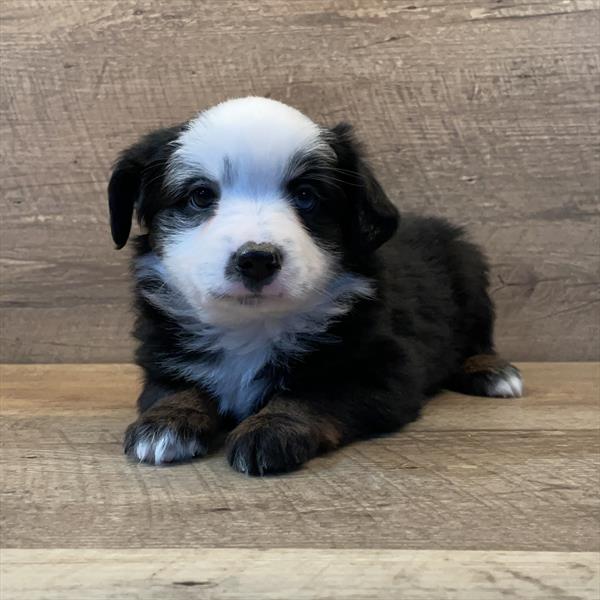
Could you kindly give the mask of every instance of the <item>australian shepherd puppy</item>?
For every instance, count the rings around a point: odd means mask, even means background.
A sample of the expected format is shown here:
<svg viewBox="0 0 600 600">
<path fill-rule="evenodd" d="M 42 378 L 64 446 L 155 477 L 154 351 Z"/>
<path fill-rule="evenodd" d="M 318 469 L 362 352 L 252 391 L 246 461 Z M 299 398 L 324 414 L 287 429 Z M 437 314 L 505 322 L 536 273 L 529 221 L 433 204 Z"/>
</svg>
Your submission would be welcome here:
<svg viewBox="0 0 600 600">
<path fill-rule="evenodd" d="M 270 99 L 250 97 L 225 102 L 201 113 L 188 123 L 151 133 L 122 154 L 109 181 L 109 196 L 112 236 L 119 249 L 128 241 L 134 210 L 146 233 L 137 238 L 133 269 L 135 278 L 137 359 L 146 379 L 138 401 L 139 417 L 125 432 L 124 452 L 138 460 L 159 465 L 203 456 L 222 431 L 228 430 L 227 457 L 234 470 L 253 475 L 292 471 L 319 453 L 354 440 L 396 430 L 417 418 L 425 399 L 442 387 L 481 396 L 516 397 L 523 392 L 519 371 L 495 354 L 493 340 L 494 311 L 488 292 L 488 268 L 479 248 L 464 239 L 461 229 L 437 218 L 405 216 L 401 219 L 364 158 L 348 124 L 324 128 L 291 107 Z"/>
</svg>

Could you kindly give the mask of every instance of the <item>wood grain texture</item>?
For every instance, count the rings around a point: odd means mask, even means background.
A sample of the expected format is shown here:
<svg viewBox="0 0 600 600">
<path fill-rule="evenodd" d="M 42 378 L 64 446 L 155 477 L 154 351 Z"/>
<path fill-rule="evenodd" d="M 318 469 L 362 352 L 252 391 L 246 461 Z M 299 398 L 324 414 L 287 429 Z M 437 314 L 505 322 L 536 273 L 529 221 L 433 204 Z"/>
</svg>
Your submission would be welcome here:
<svg viewBox="0 0 600 600">
<path fill-rule="evenodd" d="M 414 600 L 493 600 L 509 598 L 513 600 L 598 600 L 600 560 L 596 553 L 479 552 L 457 551 L 347 550 L 284 549 L 260 551 L 249 549 L 169 550 L 9 550 L 2 553 L 2 592 L 12 600 L 121 600 L 125 598 L 163 599 L 298 600 L 376 600 L 393 599 Z"/>
<path fill-rule="evenodd" d="M 134 401 L 138 386 L 136 369 L 126 365 L 10 365 L 1 367 L 1 452 L 2 546 L 8 548 L 275 548 L 337 548 L 502 551 L 596 551 L 600 549 L 598 478 L 600 439 L 600 364 L 523 364 L 527 396 L 518 400 L 471 398 L 449 393 L 437 397 L 427 406 L 424 417 L 401 433 L 355 444 L 310 462 L 304 470 L 284 476 L 255 479 L 233 472 L 219 450 L 203 459 L 172 467 L 153 467 L 129 461 L 122 455 L 121 442 L 124 429 L 134 417 Z"/>
<path fill-rule="evenodd" d="M 291 103 L 326 125 L 344 119 L 355 123 L 384 185 L 400 208 L 446 216 L 468 227 L 474 238 L 485 246 L 493 264 L 493 293 L 499 309 L 498 338 L 500 349 L 514 360 L 590 360 L 600 356 L 598 169 L 599 0 L 479 1 L 408 2 L 375 0 L 206 0 L 200 3 L 189 0 L 4 0 L 0 6 L 2 20 L 1 159 L 1 248 L 2 310 L 0 359 L 10 362 L 124 361 L 131 358 L 127 252 L 114 252 L 108 233 L 105 187 L 111 164 L 119 150 L 149 129 L 180 121 L 225 98 L 247 94 L 266 95 Z"/>
</svg>

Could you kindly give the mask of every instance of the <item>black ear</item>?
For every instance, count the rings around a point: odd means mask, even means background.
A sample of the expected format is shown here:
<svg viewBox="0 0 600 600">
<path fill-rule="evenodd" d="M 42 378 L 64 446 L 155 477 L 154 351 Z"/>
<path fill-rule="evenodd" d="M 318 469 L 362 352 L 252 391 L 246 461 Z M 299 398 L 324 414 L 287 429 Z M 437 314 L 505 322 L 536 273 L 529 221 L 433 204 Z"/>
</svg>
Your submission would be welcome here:
<svg viewBox="0 0 600 600">
<path fill-rule="evenodd" d="M 134 207 L 138 208 L 138 217 L 143 220 L 141 206 L 145 180 L 156 183 L 158 175 L 157 171 L 164 170 L 169 151 L 170 142 L 174 141 L 182 130 L 184 125 L 179 125 L 174 127 L 158 130 L 143 137 L 140 141 L 123 152 L 120 156 L 114 167 L 108 186 L 108 195 L 112 238 L 118 249 L 122 248 L 127 242 L 131 229 Z"/>
<path fill-rule="evenodd" d="M 337 177 L 344 182 L 346 196 L 352 203 L 352 213 L 349 218 L 349 241 L 359 250 L 367 253 L 372 252 L 392 237 L 396 230 L 400 219 L 398 211 L 389 199 L 362 155 L 361 147 L 354 137 L 351 125 L 342 122 L 330 130 L 331 136 L 330 143 L 337 156 L 339 171 Z"/>
<path fill-rule="evenodd" d="M 110 221 L 112 237 L 117 249 L 121 249 L 126 243 L 130 234 L 134 205 L 140 194 L 141 177 L 142 169 L 133 161 L 128 159 L 125 153 L 115 166 L 109 182 L 108 193 L 110 216 Z"/>
</svg>

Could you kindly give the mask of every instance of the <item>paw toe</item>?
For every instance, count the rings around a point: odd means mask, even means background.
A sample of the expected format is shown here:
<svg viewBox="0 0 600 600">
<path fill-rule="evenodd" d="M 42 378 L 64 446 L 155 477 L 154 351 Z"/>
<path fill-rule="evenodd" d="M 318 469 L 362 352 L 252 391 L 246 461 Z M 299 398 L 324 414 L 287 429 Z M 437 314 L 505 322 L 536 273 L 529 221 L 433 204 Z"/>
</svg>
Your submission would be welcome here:
<svg viewBox="0 0 600 600">
<path fill-rule="evenodd" d="M 493 375 L 487 385 L 487 395 L 494 397 L 515 398 L 521 397 L 523 393 L 523 383 L 522 378 L 518 370 L 514 367 L 510 366 L 499 373 Z"/>
<path fill-rule="evenodd" d="M 186 460 L 206 454 L 207 450 L 207 445 L 197 433 L 190 431 L 177 431 L 167 427 L 153 427 L 136 422 L 130 426 L 126 434 L 124 448 L 125 453 L 141 462 L 158 465 Z"/>
<path fill-rule="evenodd" d="M 316 446 L 308 431 L 300 426 L 294 426 L 287 420 L 282 423 L 273 418 L 252 418 L 243 423 L 229 435 L 227 456 L 230 465 L 239 472 L 251 475 L 262 475 L 286 472 L 297 469 L 316 453 Z"/>
<path fill-rule="evenodd" d="M 152 439 L 143 438 L 136 441 L 131 453 L 140 461 L 158 465 L 161 464 L 181 461 L 205 454 L 206 450 L 205 446 L 197 439 L 181 439 L 171 431 L 167 430 Z"/>
</svg>

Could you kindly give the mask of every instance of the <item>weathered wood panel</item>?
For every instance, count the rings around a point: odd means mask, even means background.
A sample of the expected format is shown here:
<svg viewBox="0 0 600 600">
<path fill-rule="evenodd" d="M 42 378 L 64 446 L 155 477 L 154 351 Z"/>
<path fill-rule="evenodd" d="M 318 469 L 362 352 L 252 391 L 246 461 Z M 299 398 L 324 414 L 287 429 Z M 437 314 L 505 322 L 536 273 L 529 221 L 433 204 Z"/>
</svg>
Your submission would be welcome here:
<svg viewBox="0 0 600 600">
<path fill-rule="evenodd" d="M 2 17 L 1 231 L 2 289 L 1 358 L 8 361 L 117 361 L 131 358 L 127 252 L 114 252 L 108 232 L 105 187 L 110 165 L 117 152 L 146 130 L 181 120 L 224 98 L 248 94 L 268 95 L 295 105 L 325 124 L 344 119 L 354 122 L 386 187 L 401 208 L 442 214 L 468 226 L 474 238 L 484 244 L 494 266 L 493 289 L 499 312 L 498 347 L 513 359 L 591 359 L 600 354 L 599 271 L 599 119 L 598 96 L 600 3 L 596 0 L 398 2 L 378 0 L 207 0 L 199 3 L 191 0 L 4 0 L 0 5 Z"/>
<path fill-rule="evenodd" d="M 597 553 L 580 553 L 365 550 L 324 550 L 290 548 L 257 552 L 253 549 L 147 550 L 8 550 L 2 551 L 0 589 L 12 600 L 119 600 L 138 597 L 147 600 L 177 600 L 194 598 L 200 600 L 378 600 L 394 599 L 413 600 L 547 600 L 552 599 L 597 600 L 600 583 L 600 561 Z"/>
<path fill-rule="evenodd" d="M 600 365 L 596 364 L 523 364 L 527 396 L 515 401 L 442 394 L 428 405 L 423 418 L 400 433 L 355 444 L 312 461 L 298 473 L 260 479 L 243 476 L 231 470 L 220 450 L 203 459 L 172 467 L 153 467 L 128 461 L 121 453 L 123 429 L 134 417 L 134 398 L 139 385 L 136 370 L 129 365 L 15 365 L 1 367 L 1 451 L 0 458 L 2 545 L 8 548 L 167 548 L 171 547 L 439 549 L 447 550 L 598 551 L 600 547 L 598 482 Z"/>
</svg>

